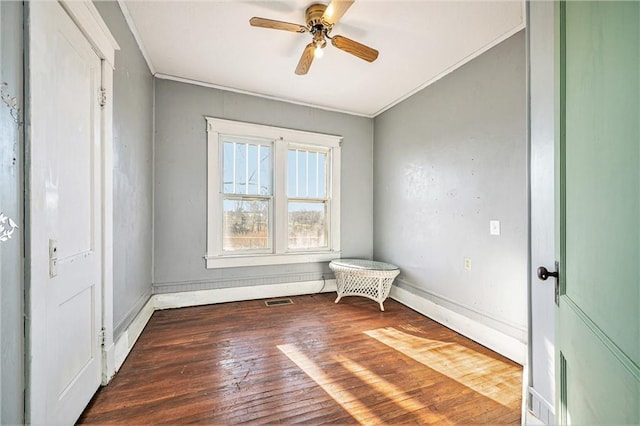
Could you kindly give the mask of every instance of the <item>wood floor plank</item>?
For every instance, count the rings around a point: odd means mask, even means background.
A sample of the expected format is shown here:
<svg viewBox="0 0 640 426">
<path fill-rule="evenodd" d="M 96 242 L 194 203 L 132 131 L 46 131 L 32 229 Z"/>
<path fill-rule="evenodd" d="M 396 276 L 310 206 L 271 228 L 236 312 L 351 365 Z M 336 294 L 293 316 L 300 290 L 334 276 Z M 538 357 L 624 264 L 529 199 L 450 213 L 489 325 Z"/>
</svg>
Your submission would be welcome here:
<svg viewBox="0 0 640 426">
<path fill-rule="evenodd" d="M 521 380 L 522 368 L 509 360 L 392 300 L 385 301 L 385 312 L 380 312 L 376 304 L 365 298 L 349 297 L 334 305 L 334 293 L 291 297 L 294 304 L 268 307 L 260 300 L 156 311 L 121 369 L 108 386 L 100 388 L 78 423 L 109 424 L 209 423 L 214 424 L 280 424 L 303 423 L 313 424 L 398 423 L 436 424 L 511 424 L 520 422 Z"/>
</svg>

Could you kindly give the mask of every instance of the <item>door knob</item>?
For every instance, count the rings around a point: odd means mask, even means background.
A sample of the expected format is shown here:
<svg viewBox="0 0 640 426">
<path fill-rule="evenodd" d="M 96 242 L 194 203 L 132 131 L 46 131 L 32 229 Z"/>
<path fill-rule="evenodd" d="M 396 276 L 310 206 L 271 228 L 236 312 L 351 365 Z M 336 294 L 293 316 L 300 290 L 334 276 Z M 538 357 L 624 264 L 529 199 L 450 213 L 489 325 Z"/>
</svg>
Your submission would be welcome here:
<svg viewBox="0 0 640 426">
<path fill-rule="evenodd" d="M 558 278 L 558 272 L 556 271 L 551 272 L 547 270 L 547 268 L 543 266 L 540 266 L 537 270 L 537 275 L 540 280 L 546 280 L 550 277 Z"/>
<path fill-rule="evenodd" d="M 537 277 L 541 280 L 546 281 L 550 277 L 556 278 L 555 283 L 555 293 L 554 297 L 556 305 L 559 305 L 559 294 L 560 290 L 559 275 L 559 264 L 556 260 L 555 265 L 555 271 L 552 272 L 548 271 L 546 267 L 542 266 L 537 268 Z"/>
</svg>

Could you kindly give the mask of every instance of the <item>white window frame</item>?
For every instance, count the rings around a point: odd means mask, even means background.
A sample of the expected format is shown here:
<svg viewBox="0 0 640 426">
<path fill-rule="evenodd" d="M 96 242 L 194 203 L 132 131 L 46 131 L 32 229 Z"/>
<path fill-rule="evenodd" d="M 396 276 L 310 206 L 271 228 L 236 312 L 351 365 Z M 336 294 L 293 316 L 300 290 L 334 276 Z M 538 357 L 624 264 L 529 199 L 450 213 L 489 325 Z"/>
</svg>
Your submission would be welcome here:
<svg viewBox="0 0 640 426">
<path fill-rule="evenodd" d="M 340 169 L 342 137 L 215 118 L 205 117 L 207 126 L 207 250 L 205 257 L 206 268 L 216 268 L 321 262 L 329 261 L 340 257 Z M 222 145 L 219 135 L 226 135 L 250 138 L 269 139 L 273 141 L 273 209 L 270 227 L 273 236 L 271 252 L 226 252 L 222 250 L 222 202 L 224 198 L 221 179 L 222 155 Z M 288 250 L 288 200 L 286 188 L 287 152 L 289 147 L 303 147 L 307 149 L 322 151 L 328 153 L 327 168 L 329 206 L 328 211 L 328 247 L 312 250 Z"/>
</svg>

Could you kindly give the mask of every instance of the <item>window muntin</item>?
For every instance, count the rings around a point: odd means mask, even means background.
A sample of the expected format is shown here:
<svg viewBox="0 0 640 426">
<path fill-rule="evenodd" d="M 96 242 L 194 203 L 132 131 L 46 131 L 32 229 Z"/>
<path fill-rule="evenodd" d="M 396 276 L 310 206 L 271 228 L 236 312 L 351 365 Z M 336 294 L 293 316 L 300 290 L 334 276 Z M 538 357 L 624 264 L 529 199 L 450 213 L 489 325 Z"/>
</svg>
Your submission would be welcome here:
<svg viewBox="0 0 640 426">
<path fill-rule="evenodd" d="M 340 137 L 213 118 L 207 117 L 208 168 L 207 203 L 207 251 L 205 257 L 207 268 L 284 264 L 307 262 L 324 262 L 340 257 Z M 290 173 L 290 158 L 296 162 Z"/>
</svg>

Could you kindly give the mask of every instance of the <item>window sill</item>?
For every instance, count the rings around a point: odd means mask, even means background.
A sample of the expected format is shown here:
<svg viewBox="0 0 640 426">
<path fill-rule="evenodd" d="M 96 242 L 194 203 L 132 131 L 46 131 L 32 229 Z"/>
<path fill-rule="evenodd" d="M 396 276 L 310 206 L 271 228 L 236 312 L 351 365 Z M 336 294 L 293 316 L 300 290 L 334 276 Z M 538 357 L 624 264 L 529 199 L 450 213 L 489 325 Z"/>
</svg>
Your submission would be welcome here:
<svg viewBox="0 0 640 426">
<path fill-rule="evenodd" d="M 341 257 L 341 252 L 337 251 L 329 252 L 311 252 L 287 254 L 262 254 L 226 256 L 204 256 L 207 269 L 255 266 L 276 265 L 327 262 Z"/>
</svg>

